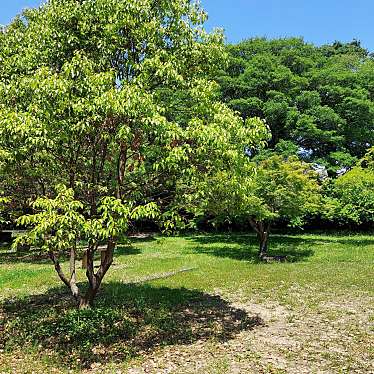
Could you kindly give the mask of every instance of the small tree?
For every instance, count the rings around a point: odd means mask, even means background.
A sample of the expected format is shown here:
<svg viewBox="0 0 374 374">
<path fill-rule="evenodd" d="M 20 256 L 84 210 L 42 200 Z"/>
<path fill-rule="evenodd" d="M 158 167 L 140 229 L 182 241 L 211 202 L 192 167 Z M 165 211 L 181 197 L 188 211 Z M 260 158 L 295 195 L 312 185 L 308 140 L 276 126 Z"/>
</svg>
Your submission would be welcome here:
<svg viewBox="0 0 374 374">
<path fill-rule="evenodd" d="M 245 213 L 249 218 L 249 222 L 251 226 L 256 232 L 260 242 L 259 257 L 262 258 L 268 254 L 268 240 L 272 223 L 278 219 L 284 219 L 289 221 L 293 225 L 300 225 L 305 214 L 318 210 L 319 198 L 319 188 L 316 176 L 308 164 L 301 162 L 296 158 L 292 157 L 285 161 L 281 156 L 274 156 L 259 163 L 257 170 L 252 181 L 249 183 L 247 207 L 243 207 Z"/>
<path fill-rule="evenodd" d="M 233 173 L 222 173 L 216 177 L 217 187 L 211 191 L 207 211 L 222 217 L 234 217 L 247 220 L 257 234 L 259 241 L 259 258 L 265 258 L 268 253 L 268 241 L 272 223 L 278 219 L 287 220 L 293 225 L 300 225 L 306 213 L 316 211 L 320 202 L 319 188 L 315 173 L 311 170 L 309 165 L 300 161 L 295 157 L 284 158 L 278 155 L 274 155 L 257 163 L 248 162 L 244 168 L 238 169 Z M 218 178 L 221 182 L 218 185 Z"/>
<path fill-rule="evenodd" d="M 92 303 L 104 277 L 112 263 L 115 244 L 114 239 L 126 233 L 130 220 L 144 218 L 154 219 L 157 214 L 157 207 L 155 203 L 134 207 L 131 203 L 127 203 L 113 197 L 107 196 L 101 200 L 97 210 L 98 217 L 86 218 L 84 212 L 84 206 L 80 201 L 74 200 L 74 191 L 63 186 L 59 186 L 56 198 L 39 198 L 31 205 L 37 213 L 20 217 L 18 221 L 20 224 L 32 227 L 26 236 L 15 239 L 14 246 L 21 244 L 34 244 L 49 256 L 61 281 L 70 289 L 71 293 L 78 303 L 80 309 L 88 308 Z M 77 247 L 83 241 L 87 241 L 87 269 L 88 287 L 86 293 L 82 295 L 77 284 L 76 267 Z M 103 258 L 97 271 L 94 271 L 94 255 L 101 242 L 108 243 L 105 252 L 109 252 Z M 69 271 L 68 275 L 63 271 L 59 259 L 66 251 L 70 253 Z"/>
</svg>

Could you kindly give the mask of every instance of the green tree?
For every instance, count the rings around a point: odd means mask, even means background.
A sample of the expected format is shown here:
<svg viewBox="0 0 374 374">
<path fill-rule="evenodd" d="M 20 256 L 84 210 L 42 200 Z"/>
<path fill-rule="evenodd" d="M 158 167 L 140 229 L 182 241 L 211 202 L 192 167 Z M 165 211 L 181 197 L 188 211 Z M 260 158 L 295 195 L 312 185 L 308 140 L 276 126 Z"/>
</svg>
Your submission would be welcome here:
<svg viewBox="0 0 374 374">
<path fill-rule="evenodd" d="M 327 189 L 327 193 L 325 198 L 326 208 L 324 215 L 329 219 L 342 224 L 372 224 L 374 220 L 374 154 L 373 147 L 362 160 L 354 167 L 342 176 L 331 182 Z"/>
<path fill-rule="evenodd" d="M 272 138 L 267 145 L 272 151 L 281 140 L 290 141 L 300 148 L 307 151 L 309 162 L 317 162 L 325 165 L 332 176 L 336 176 L 336 171 L 350 166 L 364 155 L 367 149 L 374 144 L 374 119 L 373 82 L 374 70 L 373 57 L 356 41 L 344 44 L 337 42 L 331 45 L 317 47 L 295 38 L 271 40 L 253 38 L 234 45 L 228 45 L 229 63 L 228 68 L 223 68 L 216 78 L 221 88 L 222 99 L 233 109 L 240 112 L 243 118 L 256 116 L 265 119 L 271 130 Z M 339 153 L 339 158 L 334 157 Z"/>
<path fill-rule="evenodd" d="M 160 1 L 100 0 L 87 1 L 69 0 L 51 0 L 35 10 L 28 10 L 3 30 L 0 39 L 0 144 L 1 186 L 6 196 L 25 201 L 34 201 L 30 214 L 19 218 L 19 223 L 32 228 L 23 240 L 40 247 L 50 255 L 60 279 L 68 286 L 82 309 L 91 305 L 105 274 L 111 266 L 116 245 L 132 220 L 146 217 L 163 222 L 166 228 L 181 220 L 179 198 L 195 192 L 199 180 L 240 162 L 244 148 L 260 143 L 267 131 L 260 119 L 249 120 L 245 123 L 228 108 L 217 101 L 218 86 L 207 79 L 226 61 L 221 32 L 208 34 L 201 28 L 207 16 L 198 5 L 187 0 Z M 81 241 L 87 242 L 87 267 L 88 291 L 80 295 L 75 279 L 76 249 Z M 94 271 L 94 255 L 103 243 L 106 249 L 98 271 Z M 70 275 L 63 273 L 59 258 L 68 251 L 70 255 Z M 14 190 L 15 182 L 21 188 Z"/>
<path fill-rule="evenodd" d="M 316 174 L 310 169 L 310 165 L 300 161 L 296 157 L 292 156 L 287 159 L 280 155 L 272 155 L 266 159 L 260 160 L 256 163 L 252 161 L 247 163 L 244 168 L 238 169 L 236 174 L 224 173 L 219 173 L 211 183 L 215 183 L 216 189 L 212 191 L 208 203 L 207 211 L 221 218 L 230 218 L 246 220 L 256 232 L 259 240 L 259 257 L 264 260 L 268 255 L 268 241 L 272 223 L 278 220 L 288 221 L 292 225 L 301 225 L 306 214 L 318 212 L 320 201 L 320 188 L 318 184 Z"/>
</svg>

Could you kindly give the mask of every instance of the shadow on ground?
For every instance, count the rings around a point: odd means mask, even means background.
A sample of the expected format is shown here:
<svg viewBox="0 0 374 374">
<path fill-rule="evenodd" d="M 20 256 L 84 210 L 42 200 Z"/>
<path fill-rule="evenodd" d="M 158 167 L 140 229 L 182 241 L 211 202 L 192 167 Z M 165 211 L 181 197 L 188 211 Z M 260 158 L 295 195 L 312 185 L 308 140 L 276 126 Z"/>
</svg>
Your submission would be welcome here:
<svg viewBox="0 0 374 374">
<path fill-rule="evenodd" d="M 203 236 L 190 237 L 186 239 L 197 245 L 192 249 L 196 253 L 201 253 L 225 258 L 229 258 L 237 260 L 243 260 L 257 263 L 261 262 L 258 257 L 258 250 L 259 244 L 256 235 L 205 235 Z M 317 242 L 313 239 L 308 239 L 296 237 L 273 235 L 269 241 L 269 256 L 285 256 L 288 262 L 294 262 L 303 261 L 307 258 L 314 255 L 313 246 Z"/>
<path fill-rule="evenodd" d="M 208 340 L 227 341 L 243 330 L 248 330 L 264 323 L 259 316 L 250 316 L 243 310 L 235 308 L 222 298 L 197 291 L 185 289 L 158 288 L 147 285 L 140 285 L 116 283 L 109 283 L 102 289 L 94 309 L 83 311 L 76 310 L 69 297 L 60 289 L 53 289 L 47 294 L 20 300 L 7 300 L 0 307 L 0 323 L 3 318 L 3 331 L 0 330 L 0 344 L 7 350 L 20 350 L 28 344 L 37 347 L 49 355 L 56 356 L 70 367 L 78 366 L 88 367 L 95 362 L 122 361 L 152 351 L 157 347 L 178 344 L 191 344 L 199 340 Z"/>
</svg>

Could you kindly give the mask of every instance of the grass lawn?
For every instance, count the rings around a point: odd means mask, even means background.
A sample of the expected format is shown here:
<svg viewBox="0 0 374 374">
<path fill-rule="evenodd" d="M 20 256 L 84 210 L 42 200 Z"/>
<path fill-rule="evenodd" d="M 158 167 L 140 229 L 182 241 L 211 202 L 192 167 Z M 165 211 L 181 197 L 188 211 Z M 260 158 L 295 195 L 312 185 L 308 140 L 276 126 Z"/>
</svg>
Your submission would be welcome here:
<svg viewBox="0 0 374 374">
<path fill-rule="evenodd" d="M 270 243 L 272 254 L 288 255 L 289 263 L 262 264 L 256 260 L 257 243 L 254 236 L 237 234 L 213 234 L 162 238 L 134 239 L 131 244 L 118 247 L 114 264 L 106 278 L 94 309 L 81 312 L 76 311 L 67 292 L 61 285 L 48 261 L 16 256 L 3 250 L 0 257 L 0 373 L 208 373 L 374 373 L 374 237 L 370 235 L 316 234 L 273 236 Z M 80 269 L 79 279 L 84 280 L 84 271 Z"/>
</svg>

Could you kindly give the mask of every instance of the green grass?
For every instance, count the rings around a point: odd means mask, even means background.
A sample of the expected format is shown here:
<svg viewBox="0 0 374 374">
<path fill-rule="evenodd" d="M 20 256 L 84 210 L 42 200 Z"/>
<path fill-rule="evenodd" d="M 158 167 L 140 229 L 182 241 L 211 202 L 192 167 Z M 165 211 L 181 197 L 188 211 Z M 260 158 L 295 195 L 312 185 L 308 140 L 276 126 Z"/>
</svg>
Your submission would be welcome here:
<svg viewBox="0 0 374 374">
<path fill-rule="evenodd" d="M 270 242 L 271 254 L 287 255 L 288 263 L 258 263 L 256 238 L 252 235 L 229 234 L 183 236 L 167 238 L 159 237 L 132 241 L 131 245 L 118 248 L 113 266 L 106 278 L 93 311 L 77 312 L 48 261 L 25 258 L 3 252 L 0 258 L 0 321 L 4 327 L 0 331 L 0 372 L 47 372 L 57 368 L 60 372 L 88 370 L 102 372 L 126 372 L 134 367 L 149 372 L 161 372 L 165 368 L 177 373 L 212 372 L 299 372 L 304 362 L 308 362 L 306 368 L 327 368 L 334 372 L 369 372 L 373 353 L 374 239 L 371 235 L 347 234 L 341 235 L 335 234 L 273 235 Z M 79 280 L 84 282 L 84 272 L 80 269 Z M 147 282 L 147 277 L 160 278 Z M 192 269 L 185 272 L 177 272 L 186 268 Z"/>
</svg>

